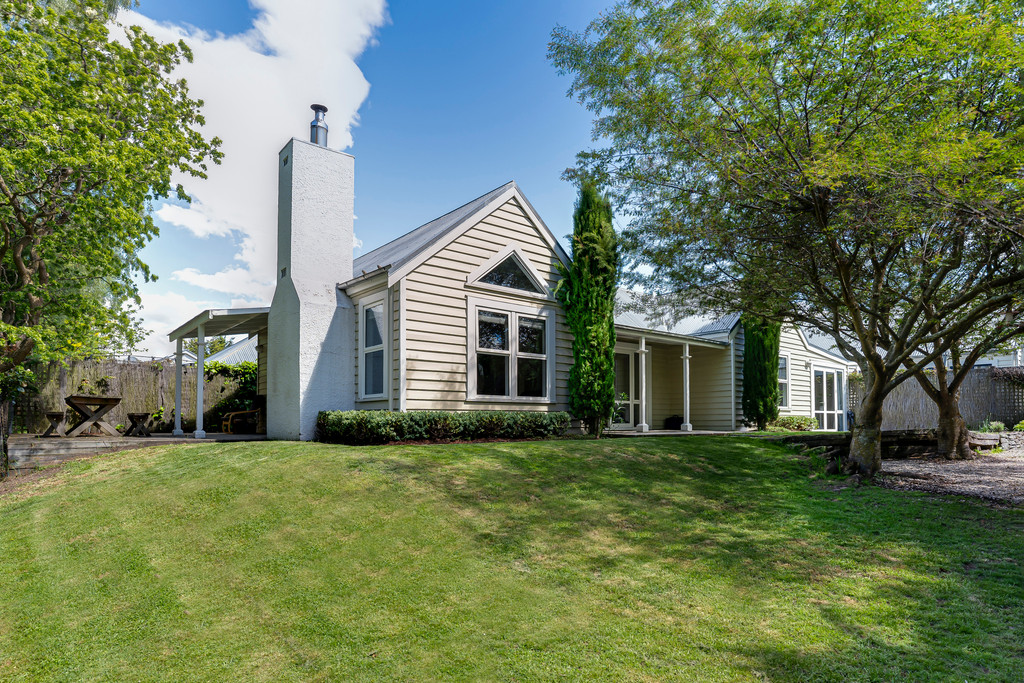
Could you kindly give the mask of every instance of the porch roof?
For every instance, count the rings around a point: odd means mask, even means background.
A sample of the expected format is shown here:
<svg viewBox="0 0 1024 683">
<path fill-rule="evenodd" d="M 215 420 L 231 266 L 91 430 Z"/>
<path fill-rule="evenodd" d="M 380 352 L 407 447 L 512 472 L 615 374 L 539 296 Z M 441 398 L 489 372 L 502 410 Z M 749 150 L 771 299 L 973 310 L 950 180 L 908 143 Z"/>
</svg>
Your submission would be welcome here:
<svg viewBox="0 0 1024 683">
<path fill-rule="evenodd" d="M 207 309 L 177 328 L 168 335 L 170 341 L 181 339 L 197 338 L 199 325 L 203 325 L 205 337 L 225 335 L 254 334 L 267 327 L 270 308 L 214 309 Z"/>
<path fill-rule="evenodd" d="M 646 328 L 623 325 L 618 323 L 615 325 L 617 337 L 642 337 L 653 342 L 676 344 L 686 344 L 714 348 L 728 348 L 731 344 L 727 341 L 716 340 L 690 335 L 680 334 Z"/>
</svg>

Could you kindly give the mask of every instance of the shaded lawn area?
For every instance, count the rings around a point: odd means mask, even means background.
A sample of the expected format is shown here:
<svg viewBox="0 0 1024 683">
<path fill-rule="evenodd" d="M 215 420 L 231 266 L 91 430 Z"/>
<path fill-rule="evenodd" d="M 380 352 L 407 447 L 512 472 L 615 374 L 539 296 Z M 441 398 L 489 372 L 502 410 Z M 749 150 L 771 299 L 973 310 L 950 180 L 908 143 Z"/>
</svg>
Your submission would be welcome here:
<svg viewBox="0 0 1024 683">
<path fill-rule="evenodd" d="M 0 678 L 7 680 L 430 680 L 669 680 L 1018 681 L 1024 679 L 1024 510 L 871 487 L 833 491 L 808 477 L 812 463 L 779 445 L 745 438 L 671 438 L 354 448 L 294 443 L 201 444 L 148 449 L 72 463 L 59 473 L 0 498 Z"/>
</svg>

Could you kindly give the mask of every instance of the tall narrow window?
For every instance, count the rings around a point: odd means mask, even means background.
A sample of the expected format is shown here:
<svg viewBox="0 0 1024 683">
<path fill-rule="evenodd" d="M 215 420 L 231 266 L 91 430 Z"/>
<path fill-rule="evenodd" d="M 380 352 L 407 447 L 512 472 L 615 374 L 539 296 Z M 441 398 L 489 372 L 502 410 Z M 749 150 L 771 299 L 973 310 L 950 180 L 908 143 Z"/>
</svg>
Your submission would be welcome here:
<svg viewBox="0 0 1024 683">
<path fill-rule="evenodd" d="M 524 397 L 542 397 L 546 395 L 547 372 L 546 341 L 546 321 L 542 319 L 519 316 L 518 321 L 519 329 L 517 355 L 517 395 Z"/>
<path fill-rule="evenodd" d="M 385 379 L 385 350 L 384 303 L 380 302 L 363 307 L 362 326 L 362 397 L 380 397 L 384 395 Z"/>
<path fill-rule="evenodd" d="M 477 391 L 480 395 L 497 396 L 509 396 L 511 352 L 509 342 L 509 314 L 485 310 L 479 310 L 478 315 Z"/>
<path fill-rule="evenodd" d="M 779 406 L 782 408 L 789 408 L 789 360 L 788 356 L 779 355 L 778 377 L 779 387 L 779 397 L 780 395 Z"/>
</svg>

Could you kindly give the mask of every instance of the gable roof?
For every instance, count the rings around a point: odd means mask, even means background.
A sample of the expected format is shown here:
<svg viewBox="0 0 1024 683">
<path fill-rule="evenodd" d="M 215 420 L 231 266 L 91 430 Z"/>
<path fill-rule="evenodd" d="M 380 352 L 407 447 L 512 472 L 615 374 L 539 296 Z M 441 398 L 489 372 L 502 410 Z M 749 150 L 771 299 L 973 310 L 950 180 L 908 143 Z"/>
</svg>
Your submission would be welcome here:
<svg viewBox="0 0 1024 683">
<path fill-rule="evenodd" d="M 524 211 L 536 226 L 560 259 L 568 264 L 568 257 L 553 235 L 524 196 L 515 181 L 510 181 L 443 215 L 355 259 L 353 263 L 354 280 L 363 274 L 385 269 L 389 274 L 389 284 L 404 276 L 406 272 L 442 248 L 484 217 L 511 199 L 516 199 Z"/>
</svg>

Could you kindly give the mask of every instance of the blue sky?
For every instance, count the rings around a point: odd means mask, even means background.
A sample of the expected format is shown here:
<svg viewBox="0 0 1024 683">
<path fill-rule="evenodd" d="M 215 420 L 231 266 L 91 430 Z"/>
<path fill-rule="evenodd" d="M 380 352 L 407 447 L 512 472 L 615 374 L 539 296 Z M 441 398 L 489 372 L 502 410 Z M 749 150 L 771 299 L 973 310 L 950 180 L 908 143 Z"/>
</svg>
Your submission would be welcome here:
<svg viewBox="0 0 1024 683">
<path fill-rule="evenodd" d="M 272 215 L 276 150 L 292 136 L 306 137 L 312 100 L 329 105 L 330 147 L 345 149 L 356 157 L 356 235 L 367 251 L 509 180 L 516 180 L 554 233 L 561 238 L 570 232 L 575 189 L 559 175 L 590 142 L 591 113 L 565 96 L 569 79 L 559 76 L 545 57 L 551 31 L 558 23 L 580 30 L 610 3 L 604 0 L 526 0 L 515 2 L 345 0 L 336 4 L 313 0 L 174 0 L 143 0 L 137 13 L 122 13 L 120 21 L 141 23 L 160 38 L 185 37 L 197 54 L 195 62 L 186 73 L 195 95 L 205 100 L 210 133 L 225 139 L 226 163 L 209 182 L 186 182 L 197 201 L 192 208 L 156 207 L 162 234 L 143 254 L 161 280 L 143 287 L 145 325 L 155 330 L 148 346 L 151 353 L 169 351 L 165 335 L 171 328 L 207 306 L 267 305 L 273 279 Z"/>
</svg>

